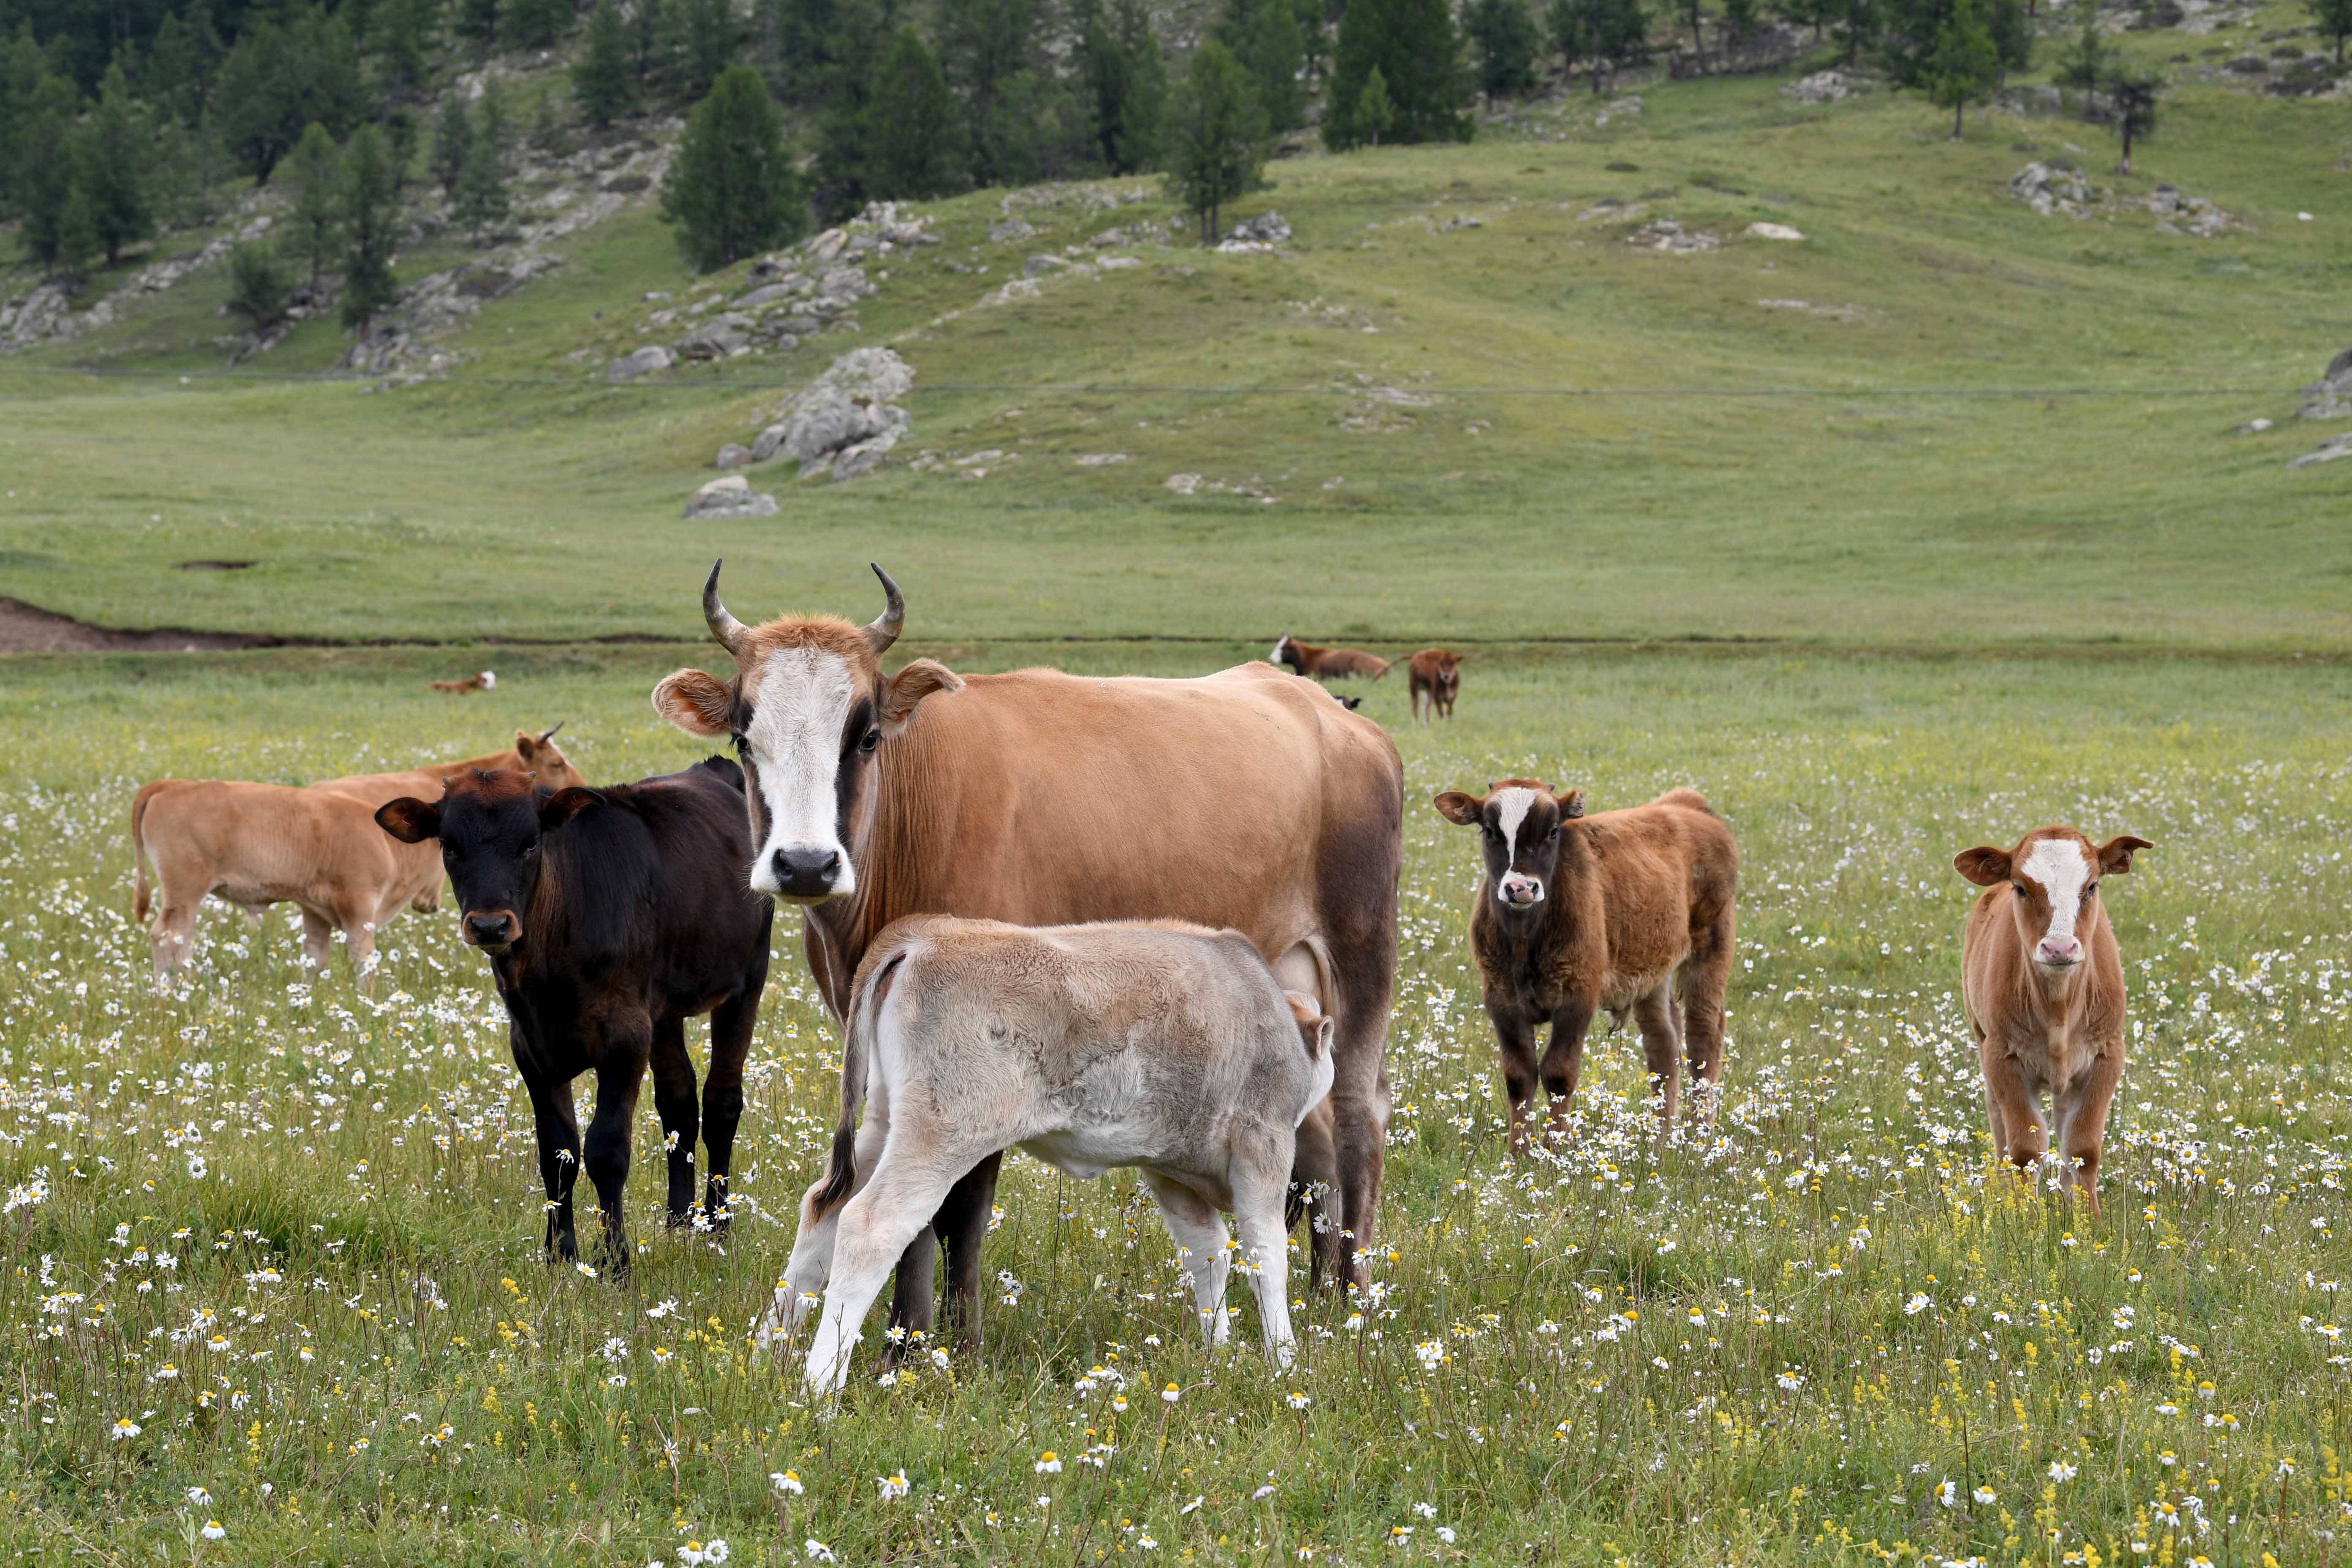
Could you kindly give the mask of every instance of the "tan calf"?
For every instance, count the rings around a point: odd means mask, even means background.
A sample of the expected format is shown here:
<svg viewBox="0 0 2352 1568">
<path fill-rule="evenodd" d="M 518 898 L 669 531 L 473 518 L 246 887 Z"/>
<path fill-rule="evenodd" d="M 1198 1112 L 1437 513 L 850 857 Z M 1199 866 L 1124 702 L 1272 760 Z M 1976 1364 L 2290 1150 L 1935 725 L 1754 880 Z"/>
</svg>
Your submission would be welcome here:
<svg viewBox="0 0 2352 1568">
<path fill-rule="evenodd" d="M 1427 723 L 1433 716 L 1451 719 L 1460 683 L 1460 667 L 1464 655 L 1442 648 L 1427 648 L 1412 654 L 1409 662 L 1409 697 L 1414 718 Z"/>
<path fill-rule="evenodd" d="M 1979 846 L 1956 856 L 1955 867 L 1966 879 L 1987 889 L 1970 909 L 1963 937 L 1961 1003 L 1979 1048 L 1991 1135 L 1998 1155 L 2028 1171 L 2049 1152 L 2052 1129 L 2042 1115 L 2041 1096 L 2049 1093 L 2068 1184 L 2097 1210 L 2096 1184 L 2106 1113 L 2124 1070 L 2126 993 L 2119 950 L 2098 890 L 2103 877 L 2127 873 L 2133 852 L 2153 847 L 2148 840 L 2123 835 L 2097 847 L 2071 826 L 2049 826 L 2031 832 L 2011 851 Z"/>
<path fill-rule="evenodd" d="M 1317 679 L 1379 679 L 1391 668 L 1391 662 L 1362 650 L 1307 645 L 1285 634 L 1274 647 L 1268 661 L 1289 668 L 1294 673 Z"/>
<path fill-rule="evenodd" d="M 464 695 L 478 691 L 488 691 L 496 689 L 495 672 L 485 670 L 465 679 L 428 681 L 431 689 L 449 694 Z"/>
<path fill-rule="evenodd" d="M 1556 792 L 1530 779 L 1498 780 L 1485 798 L 1447 791 L 1433 802 L 1446 820 L 1480 829 L 1486 863 L 1471 921 L 1472 940 L 1503 1060 L 1515 1149 L 1527 1146 L 1532 1093 L 1538 1079 L 1551 1098 L 1548 1139 L 1560 1132 L 1578 1079 L 1585 1035 L 1600 1008 L 1637 1018 L 1662 1126 L 1671 1125 L 1679 1100 L 1680 1058 L 1686 1052 L 1696 1096 L 1711 1121 L 1722 1069 L 1724 999 L 1736 937 L 1737 848 L 1728 828 L 1696 791 L 1677 788 L 1645 805 L 1585 817 L 1582 791 Z M 1549 1023 L 1551 1042 L 1538 1061 L 1535 1033 Z M 1673 1011 L 1677 973 L 1684 1010 L 1679 1029 Z"/>
<path fill-rule="evenodd" d="M 256 918 L 270 904 L 290 900 L 302 908 L 305 963 L 324 968 L 334 931 L 342 931 L 363 988 L 372 978 L 375 931 L 406 908 L 435 908 L 443 879 L 438 844 L 406 845 L 388 837 L 374 822 L 375 808 L 403 795 L 440 796 L 444 778 L 471 768 L 535 772 L 541 784 L 558 789 L 585 784 L 551 741 L 551 730 L 536 737 L 519 731 L 513 750 L 401 773 L 346 776 L 302 788 L 238 781 L 160 780 L 142 788 L 132 807 L 136 918 L 146 921 L 155 889 L 162 900 L 150 937 L 156 984 L 191 961 L 196 913 L 206 895 L 217 896 Z"/>
</svg>

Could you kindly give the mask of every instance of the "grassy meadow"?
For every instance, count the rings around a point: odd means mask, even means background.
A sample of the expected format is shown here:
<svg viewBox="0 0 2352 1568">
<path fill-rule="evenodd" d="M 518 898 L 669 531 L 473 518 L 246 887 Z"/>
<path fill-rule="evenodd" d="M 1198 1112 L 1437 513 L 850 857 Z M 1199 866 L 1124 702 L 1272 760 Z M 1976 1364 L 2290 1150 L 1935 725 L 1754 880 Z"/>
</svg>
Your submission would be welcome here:
<svg viewBox="0 0 2352 1568">
<path fill-rule="evenodd" d="M 294 923 L 207 910 L 194 977 L 159 998 L 130 908 L 127 805 L 139 780 L 169 773 L 282 779 L 481 749 L 519 725 L 552 722 L 592 780 L 669 769 L 696 754 L 645 702 L 653 679 L 714 648 L 502 650 L 498 692 L 461 702 L 423 690 L 446 654 L 391 650 L 15 658 L 0 689 L 0 1187 L 1 1546 L 47 1561 L 426 1563 L 1192 1562 L 2315 1563 L 2352 1525 L 2343 1188 L 2352 1144 L 2352 976 L 2345 963 L 2352 673 L 2333 661 L 1494 648 L 1473 660 L 1454 725 L 1413 730 L 1397 679 L 1365 689 L 1408 759 L 1403 943 L 1390 1055 L 1398 1106 L 1373 1287 L 1358 1300 L 1305 1289 L 1302 1364 L 1276 1376 L 1243 1304 L 1229 1352 L 1200 1348 L 1168 1241 L 1131 1179 L 1077 1185 L 1017 1155 L 1006 1164 L 984 1345 L 877 1382 L 877 1317 L 839 1415 L 824 1420 L 750 1341 L 833 1117 L 837 1058 L 785 921 L 753 1057 L 731 1234 L 664 1232 L 649 1102 L 627 1216 L 640 1250 L 625 1285 L 544 1267 L 530 1119 L 485 971 L 444 911 L 391 926 L 373 1000 L 343 967 L 301 974 Z M 1474 849 L 1421 804 L 1433 791 L 1517 772 L 1583 785 L 1602 807 L 1694 783 L 1731 819 L 1746 857 L 1725 1110 L 1714 1132 L 1654 1138 L 1628 1035 L 1596 1042 L 1570 1145 L 1515 1165 L 1464 932 Z M 1978 1073 L 1953 993 L 1964 887 L 1949 856 L 2053 818 L 2157 841 L 2111 895 L 2133 988 L 2132 1063 L 2111 1124 L 2104 1216 L 2075 1212 L 1989 1167 Z M 1051 655 L 1073 668 L 1188 674 L 1246 655 L 1246 647 L 953 646 L 907 647 L 998 668 Z"/>
</svg>

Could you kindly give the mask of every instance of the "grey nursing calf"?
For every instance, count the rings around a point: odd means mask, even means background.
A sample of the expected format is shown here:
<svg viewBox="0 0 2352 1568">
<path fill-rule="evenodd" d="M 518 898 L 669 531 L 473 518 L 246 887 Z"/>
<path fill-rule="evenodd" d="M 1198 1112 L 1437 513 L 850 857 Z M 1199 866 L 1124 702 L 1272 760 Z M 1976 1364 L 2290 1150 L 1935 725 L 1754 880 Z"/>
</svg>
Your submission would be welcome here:
<svg viewBox="0 0 2352 1568">
<path fill-rule="evenodd" d="M 1268 1351 L 1285 1365 L 1291 1358 L 1284 1209 L 1298 1123 L 1330 1090 L 1332 1023 L 1283 990 L 1257 951 L 1239 933 L 1164 921 L 1037 928 L 930 916 L 896 922 L 874 943 L 856 974 L 845 1037 L 842 1115 L 827 1175 L 806 1193 L 793 1251 L 761 1337 L 798 1328 L 824 1292 L 804 1373 L 810 1393 L 828 1395 L 843 1387 L 864 1317 L 899 1256 L 960 1179 L 988 1157 L 1015 1146 L 1084 1180 L 1121 1165 L 1138 1167 L 1183 1257 L 1208 1340 L 1226 1338 L 1223 1300 L 1231 1254 L 1220 1210 L 1234 1214 Z"/>
</svg>

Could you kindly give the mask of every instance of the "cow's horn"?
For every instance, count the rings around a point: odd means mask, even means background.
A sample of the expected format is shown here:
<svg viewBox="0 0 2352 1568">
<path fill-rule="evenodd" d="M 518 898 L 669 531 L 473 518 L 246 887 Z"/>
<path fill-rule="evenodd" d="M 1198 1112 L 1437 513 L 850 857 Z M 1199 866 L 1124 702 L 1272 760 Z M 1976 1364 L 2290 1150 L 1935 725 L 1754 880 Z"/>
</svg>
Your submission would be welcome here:
<svg viewBox="0 0 2352 1568">
<path fill-rule="evenodd" d="M 566 721 L 559 720 L 555 725 L 551 726 L 539 736 L 539 741 L 542 743 L 547 742 L 563 725 Z"/>
<path fill-rule="evenodd" d="M 723 559 L 715 562 L 703 591 L 703 609 L 709 627 L 715 638 L 731 654 L 737 654 L 749 630 L 727 610 L 718 595 L 718 582 Z"/>
<path fill-rule="evenodd" d="M 886 608 L 881 616 L 863 628 L 865 636 L 877 656 L 887 650 L 896 641 L 902 628 L 905 616 L 905 604 L 901 591 L 890 576 L 877 563 L 869 563 L 886 592 Z"/>
</svg>

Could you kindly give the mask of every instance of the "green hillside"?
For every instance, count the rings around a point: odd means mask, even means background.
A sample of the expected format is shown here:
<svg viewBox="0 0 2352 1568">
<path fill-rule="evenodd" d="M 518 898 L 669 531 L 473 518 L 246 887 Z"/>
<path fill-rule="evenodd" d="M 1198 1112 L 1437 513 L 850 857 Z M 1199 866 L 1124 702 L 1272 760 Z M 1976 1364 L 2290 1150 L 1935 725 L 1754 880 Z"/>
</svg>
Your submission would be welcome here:
<svg viewBox="0 0 2352 1568">
<path fill-rule="evenodd" d="M 950 637 L 1337 635 L 1360 639 L 1774 637 L 1875 645 L 2115 643 L 2305 651 L 2340 649 L 2352 629 L 2340 468 L 2285 468 L 2336 427 L 2294 418 L 2298 389 L 2352 338 L 2346 187 L 2352 103 L 2264 97 L 2212 67 L 2304 13 L 2275 6 L 2210 40 L 2159 29 L 2124 41 L 2180 80 L 2133 177 L 2115 176 L 2112 134 L 2075 120 L 1978 111 L 1962 143 L 1918 95 L 1884 91 L 1805 108 L 1773 77 L 1638 83 L 1639 109 L 1570 93 L 1464 145 L 1285 158 L 1242 214 L 1278 209 L 1296 235 L 1278 255 L 1206 254 L 1186 242 L 1087 246 L 1104 228 L 1177 216 L 1153 181 L 972 195 L 924 209 L 943 242 L 896 258 L 856 321 L 780 355 L 690 366 L 613 387 L 603 364 L 645 341 L 648 292 L 741 288 L 745 269 L 693 280 L 646 202 L 560 243 L 557 271 L 480 309 L 446 380 L 284 379 L 331 366 L 346 342 L 318 321 L 237 375 L 221 375 L 218 268 L 86 338 L 0 360 L 0 592 L 92 621 L 348 639 L 692 634 L 698 576 L 721 552 L 747 610 L 865 603 L 864 561 L 884 558 L 908 584 L 923 631 Z M 863 342 L 893 344 L 917 370 L 913 431 L 881 471 L 851 484 L 796 484 L 782 464 L 751 473 L 784 504 L 768 520 L 683 523 L 677 512 L 724 441 L 750 438 L 785 390 Z M 2031 161 L 2072 160 L 2103 195 L 2089 216 L 2036 215 L 2005 186 Z M 1044 279 L 1034 299 L 982 304 L 1035 253 L 1074 246 L 1139 266 Z M 2162 231 L 2146 203 L 2162 183 L 2218 204 L 2231 223 L 2212 237 Z M 1659 218 L 1722 241 L 1701 254 L 1670 254 L 1626 241 Z M 404 279 L 463 258 L 449 242 L 403 262 Z M 181 560 L 253 560 L 239 573 L 174 574 Z M 1011 210 L 1038 232 L 998 245 L 986 233 Z M 1754 221 L 1794 226 L 1801 242 L 1748 237 Z"/>
</svg>

